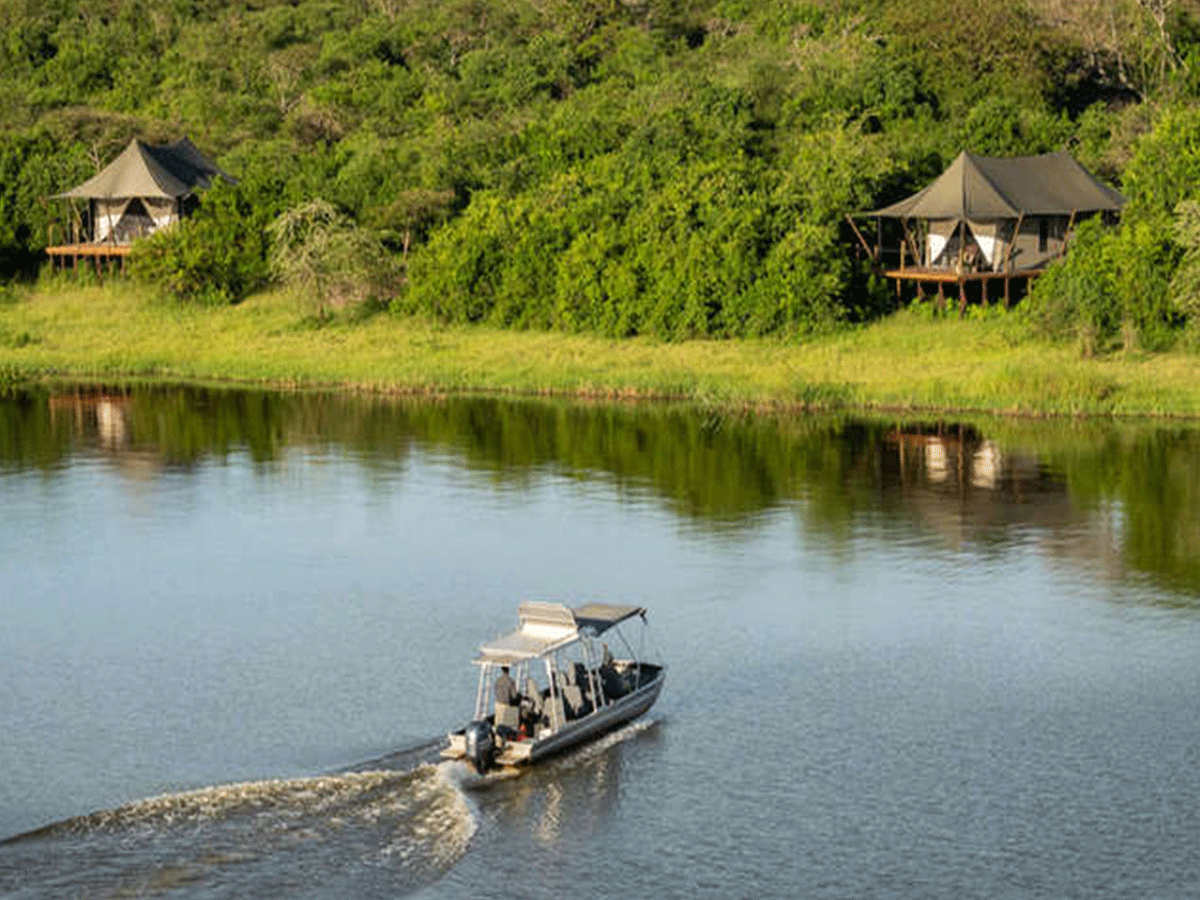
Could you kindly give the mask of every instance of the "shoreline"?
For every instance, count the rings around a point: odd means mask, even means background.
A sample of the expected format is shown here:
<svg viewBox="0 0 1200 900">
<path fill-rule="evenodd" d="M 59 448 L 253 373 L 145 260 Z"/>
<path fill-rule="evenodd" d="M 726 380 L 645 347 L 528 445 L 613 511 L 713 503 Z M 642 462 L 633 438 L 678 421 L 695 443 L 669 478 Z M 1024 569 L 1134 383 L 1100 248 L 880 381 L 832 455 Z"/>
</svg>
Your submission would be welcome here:
<svg viewBox="0 0 1200 900">
<path fill-rule="evenodd" d="M 41 286 L 0 305 L 0 384 L 190 384 L 275 390 L 333 391 L 399 396 L 482 395 L 590 401 L 691 403 L 757 413 L 856 413 L 917 418 L 944 415 L 1041 419 L 1147 419 L 1184 422 L 1200 420 L 1200 355 L 1180 350 L 1165 354 L 1121 353 L 1094 359 L 1081 359 L 1076 348 L 1032 339 L 1016 315 L 995 310 L 963 320 L 931 317 L 925 309 L 908 309 L 870 325 L 803 340 L 701 340 L 665 344 L 648 338 L 615 339 L 551 332 L 506 331 L 485 326 L 444 326 L 383 312 L 357 320 L 343 316 L 320 328 L 303 315 L 299 300 L 282 292 L 261 294 L 233 307 L 180 306 L 125 281 L 101 287 Z"/>
</svg>

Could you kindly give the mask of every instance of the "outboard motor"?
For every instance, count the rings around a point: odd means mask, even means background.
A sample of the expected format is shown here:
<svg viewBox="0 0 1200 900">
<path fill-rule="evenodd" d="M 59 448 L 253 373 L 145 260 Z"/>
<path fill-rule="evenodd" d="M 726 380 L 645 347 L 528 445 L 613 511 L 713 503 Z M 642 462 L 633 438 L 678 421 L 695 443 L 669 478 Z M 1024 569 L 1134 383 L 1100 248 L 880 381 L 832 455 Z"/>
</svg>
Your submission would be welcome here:
<svg viewBox="0 0 1200 900">
<path fill-rule="evenodd" d="M 480 775 L 485 774 L 493 766 L 496 750 L 496 740 L 491 724 L 483 719 L 473 721 L 465 728 L 465 739 L 466 755 Z"/>
</svg>

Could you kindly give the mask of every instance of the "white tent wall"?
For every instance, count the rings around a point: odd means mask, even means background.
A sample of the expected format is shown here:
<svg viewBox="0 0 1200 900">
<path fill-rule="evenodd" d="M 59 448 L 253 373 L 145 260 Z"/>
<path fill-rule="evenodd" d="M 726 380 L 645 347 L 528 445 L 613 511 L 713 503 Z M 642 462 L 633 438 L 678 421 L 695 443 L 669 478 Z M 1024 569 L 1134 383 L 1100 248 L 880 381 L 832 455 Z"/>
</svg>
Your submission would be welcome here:
<svg viewBox="0 0 1200 900">
<path fill-rule="evenodd" d="M 117 199 L 95 199 L 91 201 L 91 207 L 93 218 L 93 242 L 100 243 L 110 241 L 119 222 L 130 202 L 130 198 L 119 198 Z"/>
<path fill-rule="evenodd" d="M 1022 219 L 1020 229 L 1014 238 L 1017 222 L 1013 220 L 966 221 L 966 243 L 977 245 L 983 258 L 975 268 L 981 271 L 1002 271 L 1009 267 L 1016 271 L 1039 267 L 1061 255 L 1067 236 L 1069 216 L 1030 216 Z M 958 220 L 931 220 L 928 224 L 926 265 L 935 268 L 953 269 L 957 263 L 961 233 Z"/>
<path fill-rule="evenodd" d="M 926 264 L 932 267 L 940 267 L 948 264 L 942 257 L 948 245 L 953 241 L 958 224 L 957 220 L 930 220 L 928 224 L 927 251 L 927 260 Z"/>
<path fill-rule="evenodd" d="M 154 231 L 158 230 L 174 223 L 179 220 L 178 215 L 178 200 L 171 198 L 156 199 L 152 198 L 145 198 L 143 203 L 154 222 Z"/>
<path fill-rule="evenodd" d="M 151 233 L 179 221 L 178 208 L 178 201 L 172 198 L 138 198 L 138 204 L 131 197 L 117 199 L 96 199 L 91 201 L 94 220 L 93 241 L 97 243 L 128 243 L 131 236 L 129 229 L 123 227 L 122 219 L 129 213 L 132 205 L 140 205 L 137 211 L 140 215 L 144 208 L 153 225 L 144 232 Z"/>
<path fill-rule="evenodd" d="M 962 228 L 963 222 L 955 220 L 937 220 L 929 222 L 928 250 L 931 268 L 954 268 L 958 265 L 960 244 L 969 247 L 973 244 L 979 247 L 985 258 L 988 266 L 991 266 L 995 243 L 996 223 L 977 223 L 966 221 L 966 229 Z"/>
<path fill-rule="evenodd" d="M 968 227 L 985 260 L 987 269 L 995 269 L 996 261 L 998 222 L 994 221 L 988 222 L 975 222 L 968 220 Z M 982 270 L 985 266 L 979 266 Z"/>
</svg>

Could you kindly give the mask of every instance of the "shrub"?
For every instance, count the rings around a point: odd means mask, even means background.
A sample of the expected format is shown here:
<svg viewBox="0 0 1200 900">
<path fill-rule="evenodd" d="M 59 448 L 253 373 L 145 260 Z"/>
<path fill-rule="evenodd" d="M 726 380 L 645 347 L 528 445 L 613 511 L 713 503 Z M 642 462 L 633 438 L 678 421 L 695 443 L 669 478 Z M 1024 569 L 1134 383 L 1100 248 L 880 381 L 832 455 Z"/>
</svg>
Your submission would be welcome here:
<svg viewBox="0 0 1200 900">
<path fill-rule="evenodd" d="M 249 202 L 240 188 L 218 183 L 204 195 L 203 204 L 194 216 L 134 244 L 129 257 L 131 274 L 137 279 L 160 286 L 180 300 L 214 303 L 237 302 L 265 283 L 268 274 L 265 237 L 262 225 L 263 211 Z"/>
<path fill-rule="evenodd" d="M 1134 221 L 1117 228 L 1107 228 L 1096 218 L 1080 224 L 1066 259 L 1053 264 L 1035 282 L 1030 292 L 1029 311 L 1034 321 L 1052 338 L 1077 340 L 1084 355 L 1093 355 L 1111 347 L 1119 336 L 1125 348 L 1160 349 L 1170 342 L 1177 315 L 1171 304 L 1171 277 L 1180 254 L 1172 238 L 1170 223 L 1162 219 Z"/>
</svg>

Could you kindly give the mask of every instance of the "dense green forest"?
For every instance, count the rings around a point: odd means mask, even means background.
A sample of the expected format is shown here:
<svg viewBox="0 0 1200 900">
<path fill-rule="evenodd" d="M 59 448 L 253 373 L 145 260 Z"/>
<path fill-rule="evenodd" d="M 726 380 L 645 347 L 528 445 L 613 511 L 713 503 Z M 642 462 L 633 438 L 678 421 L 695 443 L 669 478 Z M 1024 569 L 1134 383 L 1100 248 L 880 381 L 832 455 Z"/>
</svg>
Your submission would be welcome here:
<svg viewBox="0 0 1200 900">
<path fill-rule="evenodd" d="M 1200 0 L 977 0 L 965 6 L 925 0 L 45 0 L 0 0 L 0 279 L 33 275 L 63 204 L 45 199 L 93 174 L 133 137 L 162 142 L 187 134 L 240 183 L 210 189 L 192 220 L 137 245 L 131 268 L 183 300 L 237 302 L 273 278 L 306 277 L 329 301 L 461 322 L 668 338 L 803 334 L 886 315 L 898 301 L 856 258 L 844 215 L 896 199 L 928 182 L 963 148 L 991 156 L 1067 149 L 1130 199 L 1119 228 L 1080 227 L 1072 253 L 1043 277 L 1015 314 L 1094 353 L 1117 345 L 1151 350 L 1200 340 Z M 284 232 L 293 248 L 320 234 L 317 256 L 279 252 Z"/>
</svg>

